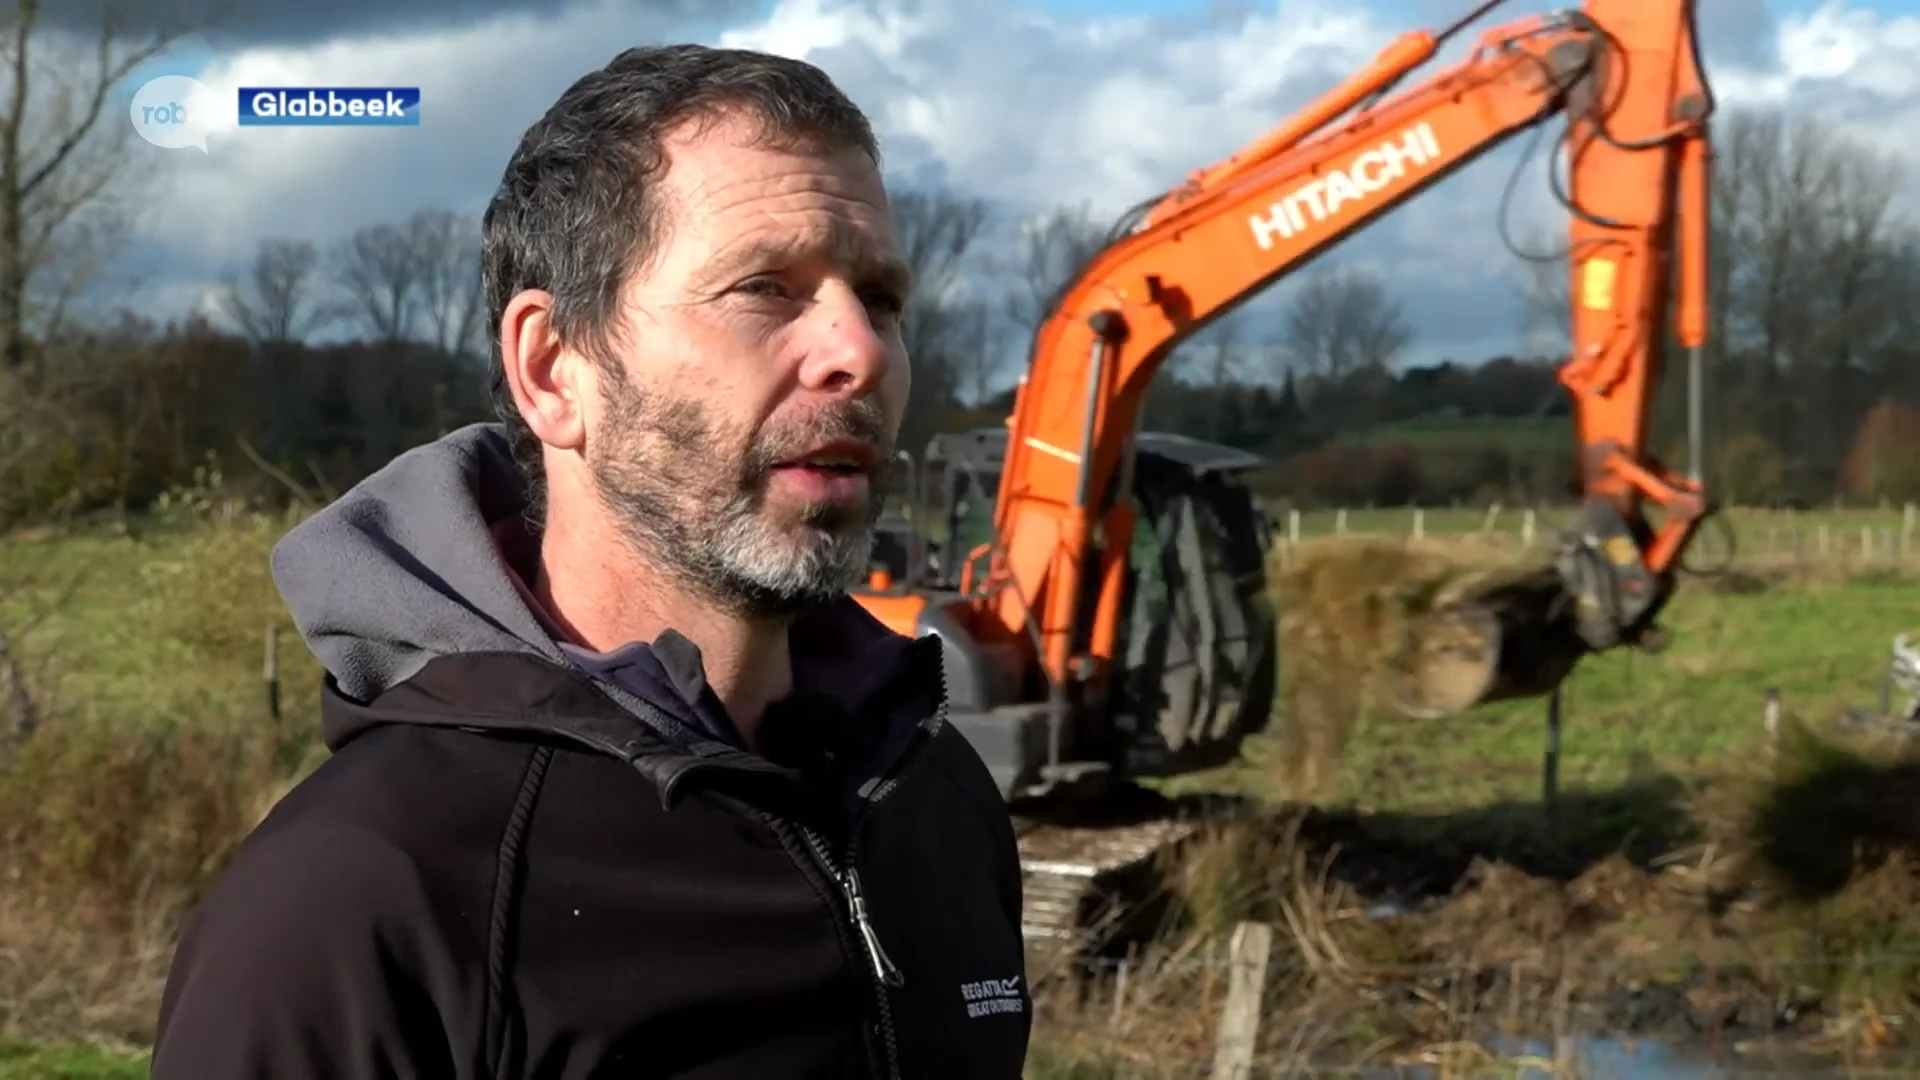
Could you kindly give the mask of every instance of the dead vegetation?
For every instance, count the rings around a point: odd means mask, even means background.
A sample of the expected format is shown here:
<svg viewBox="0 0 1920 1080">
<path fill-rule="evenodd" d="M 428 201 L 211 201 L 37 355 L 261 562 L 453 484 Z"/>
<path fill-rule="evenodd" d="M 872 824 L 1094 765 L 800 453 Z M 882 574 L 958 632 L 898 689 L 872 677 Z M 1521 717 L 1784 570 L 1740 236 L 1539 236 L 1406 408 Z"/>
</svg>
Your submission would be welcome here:
<svg viewBox="0 0 1920 1080">
<path fill-rule="evenodd" d="M 22 746 L 0 772 L 0 964 L 0 1038 L 89 1036 L 136 1043 L 149 1036 L 177 921 L 240 836 L 256 822 L 262 794 L 270 788 L 272 745 L 261 733 L 187 728 L 112 730 L 55 721 Z"/>
<path fill-rule="evenodd" d="M 0 703 L 0 728 L 17 736 L 0 747 L 0 1041 L 78 1038 L 132 1046 L 149 1042 L 178 922 L 225 863 L 226 856 L 312 757 L 313 729 L 304 719 L 273 723 L 244 676 L 258 671 L 258 641 L 274 597 L 266 580 L 266 548 L 283 524 L 189 497 L 177 502 L 193 539 L 162 549 L 123 537 L 137 579 L 114 583 L 112 611 L 90 612 L 73 596 L 72 582 L 86 570 L 45 556 L 59 549 L 57 540 L 13 539 L 12 560 L 0 565 L 0 618 L 36 632 L 17 635 L 16 669 L 33 675 Z M 84 683 L 90 654 L 126 648 L 151 649 L 156 661 L 125 686 L 82 695 L 65 692 Z M 210 669 L 235 671 L 231 692 L 203 675 Z M 22 725 L 21 700 L 28 701 L 33 725 Z M 75 640 L 74 627 L 85 627 L 89 641 Z M 25 619 L 52 610 L 60 619 Z"/>
</svg>

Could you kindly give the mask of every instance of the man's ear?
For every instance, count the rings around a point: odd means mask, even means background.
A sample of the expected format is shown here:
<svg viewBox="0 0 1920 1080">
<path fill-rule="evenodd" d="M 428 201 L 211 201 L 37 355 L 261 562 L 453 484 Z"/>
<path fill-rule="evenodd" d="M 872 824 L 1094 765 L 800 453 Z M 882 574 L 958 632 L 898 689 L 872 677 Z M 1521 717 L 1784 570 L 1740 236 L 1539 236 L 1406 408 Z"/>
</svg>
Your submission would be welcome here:
<svg viewBox="0 0 1920 1080">
<path fill-rule="evenodd" d="M 516 405 L 533 435 L 552 448 L 575 451 L 585 445 L 586 429 L 583 403 L 589 399 L 591 364 L 563 344 L 552 323 L 553 297 L 543 290 L 524 290 L 511 299 L 502 312 L 499 334 L 505 379 Z"/>
</svg>

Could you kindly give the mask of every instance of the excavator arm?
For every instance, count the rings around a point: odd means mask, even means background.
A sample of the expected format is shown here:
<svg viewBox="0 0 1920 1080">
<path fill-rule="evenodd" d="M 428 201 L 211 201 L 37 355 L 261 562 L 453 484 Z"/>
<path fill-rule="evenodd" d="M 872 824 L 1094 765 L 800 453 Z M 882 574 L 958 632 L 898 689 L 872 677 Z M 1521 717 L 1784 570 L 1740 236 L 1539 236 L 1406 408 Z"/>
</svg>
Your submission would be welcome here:
<svg viewBox="0 0 1920 1080">
<path fill-rule="evenodd" d="M 1129 228 L 1085 266 L 1036 333 L 1031 363 L 1011 416 L 995 516 L 996 543 L 988 553 L 975 621 L 1034 644 L 1054 703 L 1064 711 L 1068 684 L 1096 678 L 1112 662 L 1134 520 L 1132 501 L 1121 498 L 1144 391 L 1175 346 L 1261 290 L 1506 140 L 1561 116 L 1568 179 L 1554 186 L 1569 215 L 1573 353 L 1558 375 L 1572 399 L 1583 504 L 1564 545 L 1559 570 L 1583 651 L 1644 643 L 1707 507 L 1699 478 L 1679 476 L 1651 460 L 1646 448 L 1649 402 L 1661 376 L 1669 306 L 1677 304 L 1676 337 L 1697 355 L 1706 327 L 1709 90 L 1698 59 L 1690 0 L 1590 0 L 1577 10 L 1520 20 L 1485 31 L 1466 58 L 1402 90 L 1394 87 L 1435 56 L 1452 31 L 1408 33 L 1388 46 L 1373 64 L 1234 156 L 1202 171 L 1138 211 Z"/>
</svg>

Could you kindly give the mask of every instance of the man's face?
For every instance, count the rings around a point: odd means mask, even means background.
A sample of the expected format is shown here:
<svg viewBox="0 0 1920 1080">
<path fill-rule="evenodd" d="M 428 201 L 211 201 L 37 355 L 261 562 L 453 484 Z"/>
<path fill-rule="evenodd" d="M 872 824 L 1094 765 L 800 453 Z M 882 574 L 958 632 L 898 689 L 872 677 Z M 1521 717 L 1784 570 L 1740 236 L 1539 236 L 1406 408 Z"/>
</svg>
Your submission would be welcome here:
<svg viewBox="0 0 1920 1080">
<path fill-rule="evenodd" d="M 613 364 L 601 374 L 601 399 L 590 412 L 586 458 L 599 496 L 648 559 L 678 577 L 678 583 L 749 617 L 787 616 L 842 594 L 865 577 L 880 509 L 879 485 L 889 462 L 911 380 L 898 324 L 907 286 L 880 174 L 859 151 L 812 153 L 755 146 L 751 123 L 732 119 L 694 127 L 666 140 L 670 164 L 660 186 L 665 227 L 655 258 L 639 269 L 623 293 Z"/>
</svg>

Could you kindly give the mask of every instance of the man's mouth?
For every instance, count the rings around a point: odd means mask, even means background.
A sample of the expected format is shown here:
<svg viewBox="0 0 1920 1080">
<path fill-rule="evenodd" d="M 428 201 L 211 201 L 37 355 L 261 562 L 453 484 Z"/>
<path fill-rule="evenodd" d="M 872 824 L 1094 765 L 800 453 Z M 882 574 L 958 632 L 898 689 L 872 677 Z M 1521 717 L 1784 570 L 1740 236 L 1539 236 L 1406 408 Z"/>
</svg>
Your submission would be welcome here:
<svg viewBox="0 0 1920 1080">
<path fill-rule="evenodd" d="M 848 506 L 863 503 L 871 497 L 878 454 L 871 443 L 844 441 L 821 446 L 777 464 L 770 470 L 769 480 L 805 502 L 816 505 L 835 504 Z"/>
<path fill-rule="evenodd" d="M 838 476 L 866 475 L 872 471 L 876 457 L 874 449 L 868 443 L 842 442 L 819 448 L 775 465 L 776 471 L 798 469 Z"/>
</svg>

